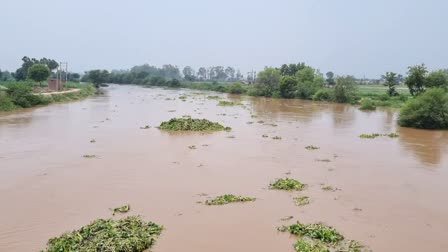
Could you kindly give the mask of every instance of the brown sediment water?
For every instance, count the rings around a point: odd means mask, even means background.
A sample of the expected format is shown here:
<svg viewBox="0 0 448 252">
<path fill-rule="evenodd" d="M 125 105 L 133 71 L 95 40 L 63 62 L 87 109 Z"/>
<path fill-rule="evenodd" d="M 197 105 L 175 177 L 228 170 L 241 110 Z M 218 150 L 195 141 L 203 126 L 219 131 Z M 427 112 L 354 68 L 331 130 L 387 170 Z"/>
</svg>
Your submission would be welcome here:
<svg viewBox="0 0 448 252">
<path fill-rule="evenodd" d="M 375 251 L 447 251 L 446 227 L 448 222 L 448 131 L 432 131 L 401 128 L 396 125 L 397 110 L 379 109 L 374 112 L 361 112 L 355 106 L 296 100 L 259 98 L 219 95 L 244 105 L 223 107 L 205 97 L 216 93 L 185 90 L 148 89 L 135 86 L 110 85 L 103 95 L 72 103 L 58 104 L 17 113 L 0 115 L 0 251 L 38 251 L 44 248 L 48 239 L 87 224 L 94 219 L 111 217 L 110 208 L 130 203 L 131 213 L 164 225 L 165 229 L 152 251 L 162 252 L 185 251 L 203 252 L 254 251 L 260 252 L 293 251 L 294 238 L 276 231 L 276 227 L 298 220 L 306 223 L 323 222 L 336 228 L 348 238 L 358 240 Z M 163 121 L 184 115 L 208 119 L 232 127 L 232 132 L 196 133 L 168 133 L 155 128 Z M 256 197 L 256 202 L 218 206 L 206 206 L 196 202 L 215 196 L 228 193 Z M 267 189 L 273 179 L 287 176 L 308 184 L 304 192 L 284 192 Z M 385 133 L 398 132 L 399 138 L 360 139 L 361 133 Z M 293 196 L 309 195 L 311 204 L 301 207 L 294 206 Z M 340 188 L 335 192 L 321 190 L 322 184 Z M 305 150 L 308 145 L 320 146 L 318 150 Z M 292 221 L 280 221 L 284 216 L 295 216 Z M 86 154 L 95 154 L 95 158 L 82 158 Z M 184 102 L 178 97 L 184 94 L 188 96 Z M 149 124 L 151 129 L 139 129 Z M 277 135 L 282 140 L 272 140 Z M 188 149 L 193 144 L 197 149 Z"/>
</svg>

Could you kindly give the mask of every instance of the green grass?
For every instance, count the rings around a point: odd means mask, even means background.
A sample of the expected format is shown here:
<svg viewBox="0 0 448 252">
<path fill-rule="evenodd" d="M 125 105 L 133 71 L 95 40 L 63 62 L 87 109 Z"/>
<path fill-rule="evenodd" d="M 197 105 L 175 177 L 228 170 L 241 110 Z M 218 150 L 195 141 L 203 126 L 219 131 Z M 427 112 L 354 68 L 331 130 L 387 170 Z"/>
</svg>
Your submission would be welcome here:
<svg viewBox="0 0 448 252">
<path fill-rule="evenodd" d="M 144 221 L 138 216 L 130 216 L 121 220 L 105 219 L 99 219 L 94 221 L 88 225 L 73 231 L 65 233 L 58 237 L 49 239 L 46 247 L 42 252 L 58 252 L 81 251 L 118 251 L 125 251 L 142 252 L 152 247 L 155 242 L 157 237 L 161 234 L 163 227 L 151 222 Z"/>
<path fill-rule="evenodd" d="M 230 131 L 231 129 L 230 127 L 226 127 L 216 122 L 212 122 L 208 120 L 204 119 L 181 118 L 173 118 L 168 121 L 161 123 L 159 128 L 163 130 L 172 131 Z"/>
<path fill-rule="evenodd" d="M 304 189 L 306 185 L 294 179 L 288 178 L 281 178 L 274 181 L 274 182 L 270 184 L 270 188 L 272 189 L 285 190 L 292 191 L 294 190 L 299 191 Z"/>
<path fill-rule="evenodd" d="M 226 194 L 224 195 L 218 196 L 210 200 L 206 200 L 205 203 L 207 205 L 221 205 L 239 202 L 246 202 L 255 201 L 256 199 L 251 197 L 239 196 L 234 195 L 230 194 Z"/>
</svg>

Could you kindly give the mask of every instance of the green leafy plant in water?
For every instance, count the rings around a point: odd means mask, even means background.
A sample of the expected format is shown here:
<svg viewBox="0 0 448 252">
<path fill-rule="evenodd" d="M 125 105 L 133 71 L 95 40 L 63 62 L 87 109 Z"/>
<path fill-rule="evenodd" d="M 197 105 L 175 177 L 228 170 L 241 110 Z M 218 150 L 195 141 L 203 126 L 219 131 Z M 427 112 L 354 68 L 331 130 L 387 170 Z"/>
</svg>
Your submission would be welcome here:
<svg viewBox="0 0 448 252">
<path fill-rule="evenodd" d="M 372 139 L 383 136 L 387 136 L 391 138 L 395 138 L 400 136 L 399 135 L 398 133 L 387 133 L 383 134 L 377 133 L 372 133 L 368 134 L 362 134 L 358 137 L 368 139 Z"/>
<path fill-rule="evenodd" d="M 265 134 L 263 134 L 262 137 L 264 138 L 268 138 L 269 136 Z"/>
<path fill-rule="evenodd" d="M 196 146 L 194 145 L 192 145 L 187 147 L 190 149 L 196 149 Z"/>
<path fill-rule="evenodd" d="M 182 118 L 173 118 L 168 121 L 161 123 L 159 128 L 163 130 L 172 131 L 219 131 L 223 130 L 225 131 L 229 131 L 232 129 L 229 127 L 225 127 L 218 123 L 214 122 L 204 119 Z"/>
<path fill-rule="evenodd" d="M 216 99 L 221 99 L 221 97 L 217 96 L 207 96 L 207 99 L 211 100 Z"/>
<path fill-rule="evenodd" d="M 105 219 L 99 219 L 94 221 L 88 225 L 81 228 L 64 234 L 56 238 L 52 238 L 48 241 L 47 246 L 42 252 L 58 252 L 81 251 L 94 251 L 113 252 L 111 251 L 122 252 L 128 251 L 137 252 L 142 252 L 152 247 L 155 242 L 157 237 L 161 234 L 163 227 L 151 222 L 144 221 L 138 216 L 130 216 L 121 220 Z"/>
<path fill-rule="evenodd" d="M 317 240 L 329 244 L 336 244 L 344 239 L 343 235 L 333 228 L 329 226 L 325 225 L 321 223 L 309 224 L 305 224 L 298 222 L 289 226 L 284 226 L 279 228 L 279 231 L 286 232 L 302 237 L 306 237 Z"/>
<path fill-rule="evenodd" d="M 82 156 L 85 158 L 95 158 L 96 156 L 97 155 L 90 154 L 86 154 Z"/>
<path fill-rule="evenodd" d="M 310 203 L 310 200 L 308 196 L 300 196 L 298 197 L 294 197 L 295 204 L 298 206 L 302 206 L 306 205 Z"/>
<path fill-rule="evenodd" d="M 128 204 L 126 205 L 125 205 L 111 209 L 113 213 L 114 216 L 117 213 L 126 213 L 130 211 L 130 205 Z"/>
<path fill-rule="evenodd" d="M 324 245 L 318 242 L 314 243 L 308 241 L 304 239 L 298 239 L 294 246 L 295 251 L 300 252 L 330 252 L 330 250 Z"/>
<path fill-rule="evenodd" d="M 143 126 L 145 127 L 140 127 L 140 129 L 148 129 L 152 128 L 148 125 Z"/>
<path fill-rule="evenodd" d="M 337 189 L 331 186 L 327 185 L 328 186 L 324 186 L 323 185 L 322 190 L 327 191 L 336 191 Z"/>
<path fill-rule="evenodd" d="M 290 190 L 295 190 L 299 191 L 304 189 L 306 185 L 294 179 L 288 178 L 280 178 L 270 184 L 270 188 L 273 189 L 283 190 L 287 190 L 292 191 Z"/>
<path fill-rule="evenodd" d="M 272 138 L 272 139 L 276 140 L 280 140 L 283 139 L 279 136 L 275 136 L 273 137 Z"/>
<path fill-rule="evenodd" d="M 218 104 L 218 106 L 231 106 L 242 105 L 239 103 L 237 103 L 229 101 L 219 101 Z"/>
<path fill-rule="evenodd" d="M 221 205 L 238 202 L 245 202 L 254 201 L 257 199 L 250 197 L 238 196 L 230 194 L 226 194 L 224 195 L 218 196 L 210 200 L 206 200 L 205 203 L 207 205 Z"/>
<path fill-rule="evenodd" d="M 320 147 L 312 145 L 308 145 L 310 146 L 306 146 L 305 149 L 310 150 L 315 150 L 320 149 Z"/>
</svg>

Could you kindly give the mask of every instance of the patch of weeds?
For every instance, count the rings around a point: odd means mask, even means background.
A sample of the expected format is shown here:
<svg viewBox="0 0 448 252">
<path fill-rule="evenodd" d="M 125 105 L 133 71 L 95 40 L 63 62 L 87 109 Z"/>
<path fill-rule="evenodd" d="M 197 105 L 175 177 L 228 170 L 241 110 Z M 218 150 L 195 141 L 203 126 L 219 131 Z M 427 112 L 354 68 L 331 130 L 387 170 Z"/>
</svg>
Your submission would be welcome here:
<svg viewBox="0 0 448 252">
<path fill-rule="evenodd" d="M 306 146 L 305 149 L 310 150 L 315 150 L 320 149 L 320 147 L 312 145 L 308 145 L 310 146 Z"/>
<path fill-rule="evenodd" d="M 327 186 L 323 186 L 321 189 L 325 191 L 331 191 L 336 192 L 334 191 L 340 190 L 338 188 L 328 185 Z"/>
<path fill-rule="evenodd" d="M 302 206 L 306 205 L 310 203 L 310 200 L 308 196 L 300 196 L 298 197 L 294 197 L 294 201 L 297 206 Z"/>
<path fill-rule="evenodd" d="M 230 127 L 226 127 L 216 122 L 212 122 L 206 119 L 179 118 L 173 118 L 168 121 L 161 123 L 159 128 L 163 130 L 174 131 L 219 131 L 223 130 L 226 131 L 230 131 L 231 129 Z"/>
<path fill-rule="evenodd" d="M 220 106 L 232 106 L 241 105 L 240 103 L 236 103 L 231 101 L 219 101 L 217 105 Z"/>
<path fill-rule="evenodd" d="M 330 251 L 326 246 L 319 242 L 311 242 L 304 239 L 298 239 L 296 243 L 294 244 L 294 248 L 296 252 L 330 252 Z"/>
<path fill-rule="evenodd" d="M 305 224 L 298 222 L 289 226 L 284 226 L 279 228 L 278 230 L 284 232 L 288 232 L 295 235 L 302 237 L 306 237 L 317 240 L 329 244 L 336 244 L 344 239 L 343 235 L 341 234 L 334 228 L 321 223 Z"/>
<path fill-rule="evenodd" d="M 152 128 L 148 125 L 143 126 L 145 127 L 140 127 L 140 129 L 148 129 Z"/>
<path fill-rule="evenodd" d="M 180 98 L 179 99 L 183 100 L 184 102 L 187 98 L 187 96 L 183 95 L 178 97 Z"/>
<path fill-rule="evenodd" d="M 387 136 L 391 138 L 395 138 L 400 136 L 399 135 L 398 133 L 387 133 L 383 134 L 377 133 L 371 133 L 369 134 L 362 134 L 358 136 L 361 138 L 372 139 L 383 136 Z"/>
<path fill-rule="evenodd" d="M 279 136 L 275 136 L 273 137 L 272 138 L 272 139 L 276 140 L 280 140 L 283 139 Z"/>
<path fill-rule="evenodd" d="M 86 154 L 82 156 L 85 158 L 94 158 L 97 156 L 93 154 Z"/>
<path fill-rule="evenodd" d="M 130 216 L 121 220 L 105 219 L 98 219 L 83 227 L 78 230 L 65 233 L 58 237 L 52 238 L 47 242 L 47 246 L 42 252 L 80 251 L 127 251 L 142 252 L 152 247 L 155 242 L 157 237 L 161 234 L 163 227 L 156 224 L 157 223 L 143 221 L 140 216 Z"/>
<path fill-rule="evenodd" d="M 125 205 L 111 209 L 111 210 L 113 213 L 114 216 L 117 213 L 126 213 L 130 211 L 130 205 L 128 204 L 126 205 Z"/>
<path fill-rule="evenodd" d="M 304 189 L 306 185 L 294 179 L 288 178 L 280 178 L 270 184 L 270 188 L 273 189 L 283 190 L 287 190 L 292 191 L 290 190 L 295 190 L 299 191 Z"/>
<path fill-rule="evenodd" d="M 238 202 L 245 202 L 254 201 L 257 199 L 250 197 L 238 196 L 230 194 L 226 194 L 224 195 L 218 196 L 210 200 L 206 200 L 205 203 L 207 205 L 221 205 Z"/>
</svg>

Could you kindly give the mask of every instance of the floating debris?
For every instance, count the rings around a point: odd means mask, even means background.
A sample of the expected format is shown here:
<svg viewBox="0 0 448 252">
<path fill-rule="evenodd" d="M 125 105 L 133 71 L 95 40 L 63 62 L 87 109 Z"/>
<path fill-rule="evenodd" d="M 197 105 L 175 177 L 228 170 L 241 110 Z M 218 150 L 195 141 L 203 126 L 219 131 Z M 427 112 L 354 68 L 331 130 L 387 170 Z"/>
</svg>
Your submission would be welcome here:
<svg viewBox="0 0 448 252">
<path fill-rule="evenodd" d="M 224 195 L 218 196 L 210 200 L 206 200 L 205 203 L 207 205 L 221 205 L 238 202 L 245 202 L 254 201 L 257 199 L 256 198 L 240 196 L 238 196 L 230 194 L 226 194 Z"/>
<path fill-rule="evenodd" d="M 387 136 L 391 138 L 395 138 L 399 137 L 399 134 L 397 133 L 388 133 L 384 134 L 376 133 L 372 133 L 368 134 L 363 134 L 359 135 L 360 138 L 371 139 L 372 139 L 383 136 Z"/>
<path fill-rule="evenodd" d="M 159 128 L 163 130 L 174 131 L 218 131 L 222 130 L 226 131 L 230 131 L 232 129 L 229 127 L 225 127 L 218 123 L 209 121 L 210 120 L 204 119 L 181 118 L 173 118 L 168 121 L 161 123 Z"/>
<path fill-rule="evenodd" d="M 93 154 L 86 154 L 82 156 L 85 158 L 94 158 L 97 156 Z"/>
<path fill-rule="evenodd" d="M 273 189 L 283 190 L 287 190 L 292 191 L 290 190 L 295 190 L 299 191 L 304 189 L 306 185 L 294 179 L 288 178 L 280 178 L 270 184 L 270 188 Z"/>
<path fill-rule="evenodd" d="M 111 209 L 111 210 L 113 213 L 114 216 L 116 213 L 126 213 L 130 211 L 130 205 L 128 204 L 126 205 L 125 205 L 115 208 Z"/>
<path fill-rule="evenodd" d="M 283 139 L 279 136 L 275 136 L 273 137 L 272 138 L 272 139 L 276 140 L 280 140 Z"/>
<path fill-rule="evenodd" d="M 140 129 L 148 129 L 152 128 L 148 125 L 143 126 L 145 127 L 140 127 Z"/>
<path fill-rule="evenodd" d="M 320 147 L 312 145 L 308 145 L 310 146 L 306 146 L 305 149 L 310 150 L 315 150 L 320 149 Z"/>
<path fill-rule="evenodd" d="M 95 139 L 91 139 L 90 142 L 91 143 L 95 143 L 97 141 Z"/>
<path fill-rule="evenodd" d="M 310 203 L 310 200 L 308 196 L 300 196 L 298 197 L 294 197 L 294 201 L 297 206 L 302 206 L 306 205 Z"/>
</svg>

